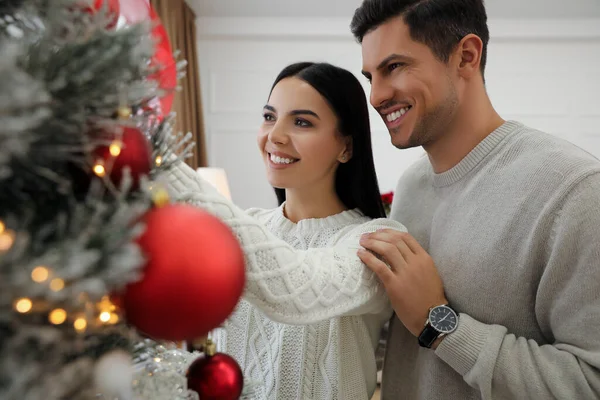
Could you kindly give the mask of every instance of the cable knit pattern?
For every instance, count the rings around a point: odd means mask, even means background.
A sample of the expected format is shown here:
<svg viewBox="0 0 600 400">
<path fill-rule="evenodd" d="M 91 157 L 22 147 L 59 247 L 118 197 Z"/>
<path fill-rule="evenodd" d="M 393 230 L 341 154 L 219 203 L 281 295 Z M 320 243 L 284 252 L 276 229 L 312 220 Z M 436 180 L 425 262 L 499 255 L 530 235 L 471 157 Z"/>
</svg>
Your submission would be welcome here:
<svg viewBox="0 0 600 400">
<path fill-rule="evenodd" d="M 241 365 L 246 378 L 260 382 L 258 399 L 347 400 L 371 398 L 376 386 L 376 367 L 374 354 L 382 325 L 391 315 L 391 309 L 383 287 L 375 275 L 365 267 L 356 254 L 362 233 L 388 228 L 405 231 L 404 225 L 385 219 L 370 220 L 357 210 L 349 210 L 327 218 L 303 220 L 296 224 L 285 218 L 282 207 L 271 210 L 254 209 L 243 211 L 217 193 L 215 189 L 185 164 L 179 163 L 168 175 L 168 188 L 176 200 L 190 202 L 214 214 L 230 226 L 240 242 L 246 255 L 247 283 L 243 298 L 223 328 L 215 332 L 219 348 L 233 356 Z"/>
</svg>

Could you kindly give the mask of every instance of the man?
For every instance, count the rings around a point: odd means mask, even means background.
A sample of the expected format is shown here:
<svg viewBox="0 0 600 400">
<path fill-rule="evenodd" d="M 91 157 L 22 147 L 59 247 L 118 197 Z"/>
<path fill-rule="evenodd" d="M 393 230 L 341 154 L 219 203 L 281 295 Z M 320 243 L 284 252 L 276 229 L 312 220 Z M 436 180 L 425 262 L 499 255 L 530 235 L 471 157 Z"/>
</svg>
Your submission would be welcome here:
<svg viewBox="0 0 600 400">
<path fill-rule="evenodd" d="M 504 121 L 495 111 L 485 90 L 484 77 L 487 46 L 489 37 L 483 0 L 365 0 L 355 13 L 351 26 L 354 36 L 362 43 L 363 73 L 371 84 L 370 102 L 382 116 L 396 148 L 423 147 L 428 156 L 417 162 L 400 178 L 395 194 L 391 217 L 405 224 L 411 235 L 383 231 L 364 236 L 359 256 L 382 279 L 397 315 L 391 322 L 383 373 L 382 399 L 600 399 L 600 161 L 571 144 L 513 121 Z"/>
</svg>

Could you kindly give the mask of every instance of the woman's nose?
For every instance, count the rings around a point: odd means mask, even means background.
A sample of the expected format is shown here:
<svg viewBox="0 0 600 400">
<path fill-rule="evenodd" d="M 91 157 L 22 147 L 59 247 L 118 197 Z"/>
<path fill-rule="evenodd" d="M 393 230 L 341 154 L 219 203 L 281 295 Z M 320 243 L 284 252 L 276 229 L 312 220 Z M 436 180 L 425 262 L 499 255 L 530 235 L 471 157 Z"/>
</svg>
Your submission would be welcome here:
<svg viewBox="0 0 600 400">
<path fill-rule="evenodd" d="M 281 124 L 276 123 L 272 128 L 269 133 L 268 136 L 268 140 L 273 143 L 276 144 L 285 144 L 288 142 L 289 138 L 282 126 L 279 125 Z"/>
</svg>

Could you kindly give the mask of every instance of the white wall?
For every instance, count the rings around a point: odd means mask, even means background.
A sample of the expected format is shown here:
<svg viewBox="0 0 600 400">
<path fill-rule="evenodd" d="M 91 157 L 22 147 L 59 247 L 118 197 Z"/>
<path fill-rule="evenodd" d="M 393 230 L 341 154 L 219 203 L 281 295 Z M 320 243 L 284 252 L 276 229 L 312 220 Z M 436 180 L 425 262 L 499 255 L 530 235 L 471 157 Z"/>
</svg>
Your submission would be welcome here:
<svg viewBox="0 0 600 400">
<path fill-rule="evenodd" d="M 261 120 L 261 112 L 273 80 L 279 71 L 287 64 L 298 61 L 326 61 L 351 70 L 359 77 L 368 93 L 368 83 L 360 76 L 361 60 L 360 46 L 353 41 L 348 29 L 349 18 L 309 19 L 277 18 L 211 18 L 198 18 L 198 42 L 202 92 L 209 161 L 210 165 L 226 169 L 234 201 L 242 207 L 270 207 L 276 204 L 274 195 L 264 176 L 264 168 L 255 141 L 256 133 Z M 500 20 L 490 21 L 491 39 L 486 77 L 489 93 L 497 109 L 505 119 L 516 119 L 535 127 L 568 139 L 600 157 L 600 20 L 538 20 L 534 21 Z M 422 149 L 397 150 L 389 142 L 389 135 L 379 116 L 371 109 L 375 159 L 382 192 L 394 189 L 396 181 L 405 168 L 423 154 Z"/>
</svg>

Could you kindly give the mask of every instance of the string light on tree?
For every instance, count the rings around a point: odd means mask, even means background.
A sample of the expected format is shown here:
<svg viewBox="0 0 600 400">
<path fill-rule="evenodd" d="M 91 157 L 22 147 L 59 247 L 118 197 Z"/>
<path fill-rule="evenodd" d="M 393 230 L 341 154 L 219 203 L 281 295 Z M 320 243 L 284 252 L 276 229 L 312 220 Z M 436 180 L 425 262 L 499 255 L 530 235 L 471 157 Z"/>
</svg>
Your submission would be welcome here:
<svg viewBox="0 0 600 400">
<path fill-rule="evenodd" d="M 57 325 L 59 325 L 65 322 L 67 318 L 67 313 L 64 309 L 58 308 L 59 309 L 54 309 L 49 315 L 49 320 L 52 324 Z"/>
<path fill-rule="evenodd" d="M 102 160 L 98 160 L 94 166 L 93 169 L 94 173 L 99 177 L 104 177 L 106 172 L 105 168 L 103 164 L 104 164 Z"/>
<path fill-rule="evenodd" d="M 150 175 L 152 154 L 149 142 L 144 133 L 135 127 L 129 126 L 117 126 L 115 132 L 104 132 L 112 137 L 110 144 L 97 147 L 93 152 L 93 156 L 96 161 L 93 170 L 96 175 L 100 177 L 109 176 L 112 183 L 118 188 L 123 177 L 124 169 L 128 168 L 133 181 L 132 186 L 134 189 L 138 187 L 141 177 Z M 120 115 L 124 112 L 119 112 Z"/>
<path fill-rule="evenodd" d="M 76 331 L 81 333 L 85 331 L 87 326 L 87 320 L 81 316 L 74 321 L 73 325 Z"/>
<path fill-rule="evenodd" d="M 159 208 L 164 206 L 170 203 L 170 198 L 168 193 L 167 190 L 162 187 L 158 187 L 160 188 L 150 189 L 153 191 L 152 198 L 154 205 Z"/>
<path fill-rule="evenodd" d="M 26 298 L 21 298 L 16 301 L 14 307 L 16 311 L 23 314 L 27 313 L 32 309 L 33 305 L 32 301 L 30 299 Z"/>
<path fill-rule="evenodd" d="M 98 319 L 104 324 L 109 324 L 113 325 L 119 322 L 119 317 L 116 312 L 115 312 L 117 308 L 113 302 L 111 301 L 109 296 L 103 296 L 100 302 L 96 303 L 96 308 L 99 312 Z"/>
<path fill-rule="evenodd" d="M 96 306 L 99 311 L 104 312 L 111 312 L 116 310 L 116 308 L 115 304 L 111 301 L 109 296 L 103 296 Z"/>
<path fill-rule="evenodd" d="M 35 268 L 34 268 L 31 274 L 32 280 L 35 282 L 40 283 L 45 282 L 48 278 L 50 273 L 49 272 L 48 268 L 47 268 L 43 266 L 39 266 Z"/>
<path fill-rule="evenodd" d="M 118 141 L 114 141 L 109 147 L 109 151 L 112 156 L 115 157 L 119 156 L 121 151 L 122 145 L 122 143 Z"/>
<path fill-rule="evenodd" d="M 99 320 L 104 323 L 108 323 L 109 322 L 111 317 L 111 313 L 106 311 L 102 312 L 101 312 L 99 316 Z"/>
<path fill-rule="evenodd" d="M 60 291 L 64 288 L 65 284 L 64 280 L 63 280 L 59 278 L 54 278 L 50 283 L 50 289 L 55 292 L 59 292 Z"/>
<path fill-rule="evenodd" d="M 3 230 L 0 234 L 0 252 L 8 251 L 12 246 L 14 242 L 14 234 L 15 233 L 10 230 L 6 229 L 5 230 L 3 225 Z"/>
<path fill-rule="evenodd" d="M 126 106 L 122 106 L 117 109 L 117 115 L 119 119 L 126 119 L 130 118 L 132 114 L 132 110 L 131 108 Z"/>
<path fill-rule="evenodd" d="M 118 314 L 114 313 L 111 313 L 110 316 L 108 323 L 109 324 L 113 325 L 118 323 L 119 322 L 119 318 Z"/>
</svg>

